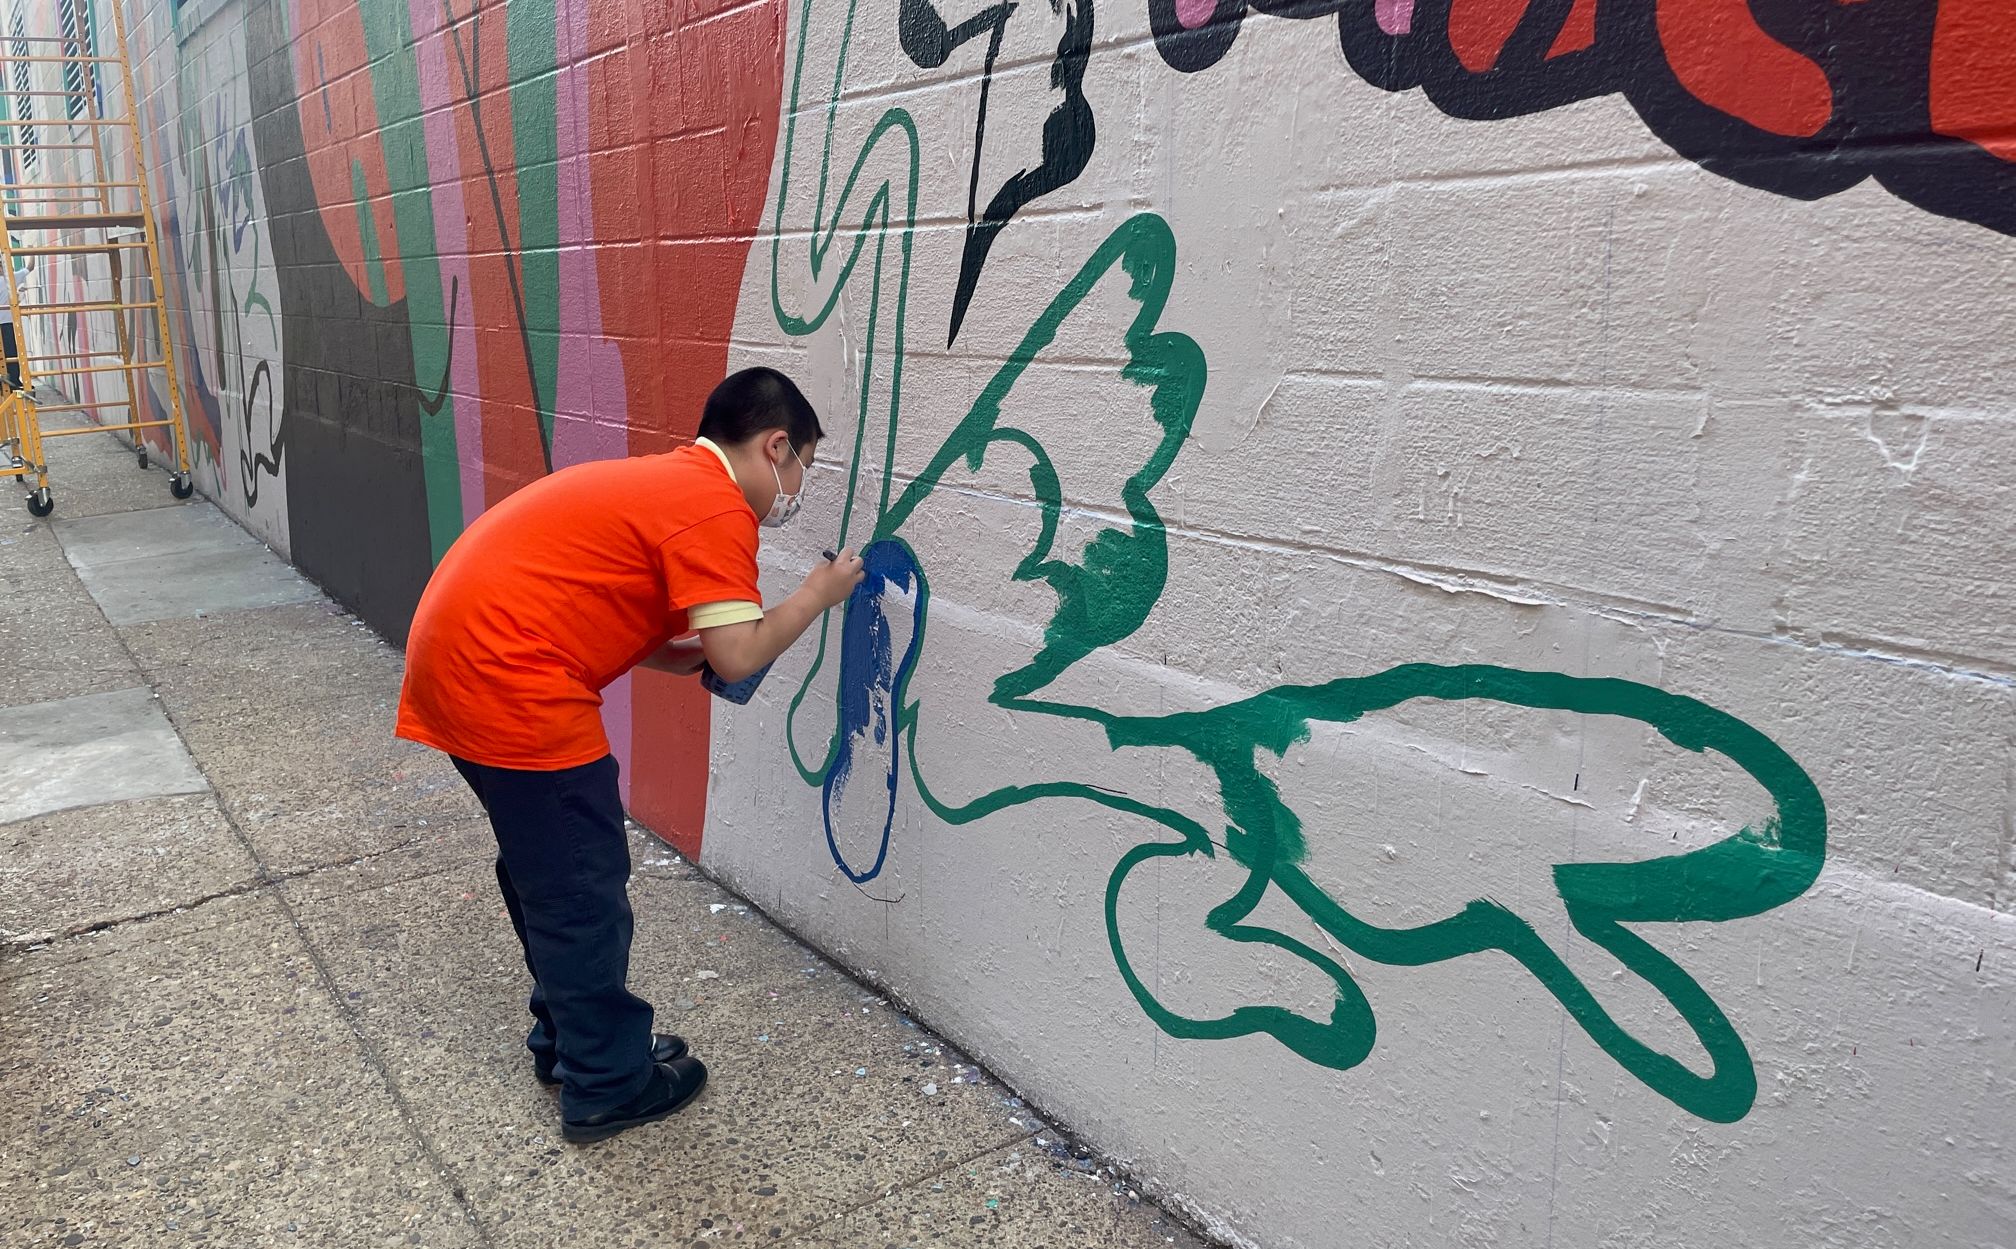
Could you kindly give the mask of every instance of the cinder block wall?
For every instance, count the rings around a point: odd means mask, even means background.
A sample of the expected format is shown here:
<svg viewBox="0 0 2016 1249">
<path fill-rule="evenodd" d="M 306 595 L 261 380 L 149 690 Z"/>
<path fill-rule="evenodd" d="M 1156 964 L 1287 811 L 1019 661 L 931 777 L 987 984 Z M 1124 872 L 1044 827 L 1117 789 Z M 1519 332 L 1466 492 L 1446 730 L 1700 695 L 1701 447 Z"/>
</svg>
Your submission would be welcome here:
<svg viewBox="0 0 2016 1249">
<path fill-rule="evenodd" d="M 470 516 L 551 467 L 674 445 L 727 368 L 771 363 L 801 378 L 831 430 L 803 517 L 766 549 L 768 585 L 783 594 L 826 545 L 868 547 L 871 583 L 737 710 L 643 678 L 609 691 L 634 810 L 794 929 L 878 982 L 1223 1236 L 1262 1245 L 2002 1245 L 2016 1238 L 2009 1109 L 2016 1101 L 2016 822 L 2015 379 L 2016 21 L 1988 0 L 1884 3 L 1380 0 L 1257 14 L 1236 0 L 947 8 L 905 4 L 161 0 L 132 13 L 187 404 L 202 435 L 205 490 L 395 638 L 432 562 Z"/>
</svg>

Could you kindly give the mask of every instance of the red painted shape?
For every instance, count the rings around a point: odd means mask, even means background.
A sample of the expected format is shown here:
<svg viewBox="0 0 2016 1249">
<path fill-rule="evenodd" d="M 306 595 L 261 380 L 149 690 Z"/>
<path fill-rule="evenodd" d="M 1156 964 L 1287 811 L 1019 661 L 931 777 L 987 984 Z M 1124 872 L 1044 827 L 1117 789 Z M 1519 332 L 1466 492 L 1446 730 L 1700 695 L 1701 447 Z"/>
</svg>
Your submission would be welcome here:
<svg viewBox="0 0 2016 1249">
<path fill-rule="evenodd" d="M 1833 114 L 1833 92 L 1821 66 L 1774 39 L 1758 25 L 1747 0 L 1657 0 L 1657 28 L 1668 62 L 1681 85 L 1704 104 L 1770 133 L 1793 138 L 1811 137 L 1822 129 Z"/>
<path fill-rule="evenodd" d="M 308 166 L 325 230 L 354 285 L 369 300 L 373 293 L 353 174 L 361 165 L 369 215 L 383 267 L 384 294 L 391 303 L 403 299 L 403 276 L 389 181 L 379 129 L 361 14 L 355 0 L 294 0 L 296 81 L 304 87 L 296 102 Z"/>
<path fill-rule="evenodd" d="M 2016 161 L 2016 7 L 2007 0 L 1940 0 L 1930 62 L 1929 109 L 1932 129 L 1941 134 L 1966 139 L 2006 161 Z"/>
<path fill-rule="evenodd" d="M 1461 64 L 1472 73 L 1482 73 L 1494 67 L 1506 44 L 1528 11 L 1530 0 L 1455 0 L 1449 13 L 1448 34 L 1452 50 Z"/>
<path fill-rule="evenodd" d="M 1585 50 L 1595 45 L 1596 37 L 1596 0 L 1577 0 L 1547 54 L 1547 60 Z"/>
<path fill-rule="evenodd" d="M 725 10 L 708 0 L 691 0 L 685 5 L 644 5 L 626 47 L 591 63 L 589 155 L 604 330 L 623 352 L 632 454 L 658 453 L 693 438 L 706 395 L 724 375 L 744 271 L 761 222 L 779 125 L 784 73 L 784 4 L 775 0 Z M 711 700 L 695 681 L 639 670 L 632 677 L 631 813 L 691 858 L 700 855 L 706 808 Z"/>
</svg>

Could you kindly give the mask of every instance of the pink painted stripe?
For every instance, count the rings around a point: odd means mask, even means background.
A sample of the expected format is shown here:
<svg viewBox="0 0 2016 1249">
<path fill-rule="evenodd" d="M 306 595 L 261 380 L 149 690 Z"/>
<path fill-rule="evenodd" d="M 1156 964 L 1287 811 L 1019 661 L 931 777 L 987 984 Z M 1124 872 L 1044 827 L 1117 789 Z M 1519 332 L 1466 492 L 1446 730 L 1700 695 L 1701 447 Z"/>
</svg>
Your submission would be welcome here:
<svg viewBox="0 0 2016 1249">
<path fill-rule="evenodd" d="M 605 338 L 594 237 L 587 136 L 590 90 L 587 56 L 588 0 L 558 0 L 555 25 L 557 62 L 556 115 L 558 168 L 559 324 L 561 343 L 555 394 L 552 459 L 556 468 L 596 459 L 621 458 L 628 454 L 627 410 L 620 348 Z M 625 676 L 604 690 L 602 713 L 606 731 L 621 769 L 621 790 L 626 806 L 630 799 L 632 729 L 630 677 Z"/>
<path fill-rule="evenodd" d="M 633 780 L 631 771 L 632 755 L 632 675 L 626 673 L 602 691 L 601 714 L 612 752 L 619 764 L 619 796 L 626 809 L 630 808 Z"/>
<path fill-rule="evenodd" d="M 472 523 L 485 509 L 484 466 L 480 390 L 474 320 L 474 287 L 471 276 L 460 157 L 453 104 L 455 96 L 449 71 L 442 5 L 434 0 L 410 0 L 431 186 L 430 190 L 444 315 L 450 315 L 450 400 L 455 426 L 464 524 Z M 435 379 L 422 379 L 422 385 L 431 385 Z"/>
</svg>

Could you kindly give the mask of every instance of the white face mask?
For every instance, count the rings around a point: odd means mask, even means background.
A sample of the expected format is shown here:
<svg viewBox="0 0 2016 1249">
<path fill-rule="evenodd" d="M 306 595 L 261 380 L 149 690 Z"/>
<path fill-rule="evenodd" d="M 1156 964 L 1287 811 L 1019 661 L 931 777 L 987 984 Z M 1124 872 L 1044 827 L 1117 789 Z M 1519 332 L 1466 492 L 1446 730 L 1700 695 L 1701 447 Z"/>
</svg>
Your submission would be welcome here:
<svg viewBox="0 0 2016 1249">
<path fill-rule="evenodd" d="M 802 479 L 800 491 L 793 493 L 786 493 L 782 487 L 780 467 L 772 460 L 773 475 L 776 479 L 778 490 L 768 514 L 760 522 L 762 526 L 775 528 L 783 526 L 799 512 L 804 492 L 804 483 Z"/>
</svg>

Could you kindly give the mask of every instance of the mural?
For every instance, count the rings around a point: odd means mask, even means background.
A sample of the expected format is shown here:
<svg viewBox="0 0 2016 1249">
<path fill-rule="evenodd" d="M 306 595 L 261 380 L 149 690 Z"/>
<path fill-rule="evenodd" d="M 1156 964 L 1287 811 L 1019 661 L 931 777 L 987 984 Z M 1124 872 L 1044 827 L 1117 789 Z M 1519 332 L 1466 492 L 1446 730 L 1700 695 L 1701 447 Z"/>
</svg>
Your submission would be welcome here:
<svg viewBox="0 0 2016 1249">
<path fill-rule="evenodd" d="M 964 250 L 952 308 L 948 344 L 956 340 L 993 242 L 1021 208 L 1075 180 L 1088 167 L 1096 142 L 1095 118 L 1083 88 L 1094 32 L 1092 0 L 1070 0 L 1050 6 L 1049 15 L 1061 22 L 1049 83 L 1062 97 L 1045 117 L 1040 129 L 1041 159 L 1034 169 L 1021 169 L 1005 178 L 988 196 L 984 210 L 980 206 L 982 167 L 986 144 L 987 105 L 1007 25 L 1017 6 L 1004 2 L 989 7 L 952 27 L 929 0 L 900 0 L 899 29 L 903 50 L 920 69 L 940 69 L 962 45 L 986 37 L 979 101 L 975 116 Z M 1030 6 L 1022 11 L 1041 18 L 1042 6 Z"/>
<path fill-rule="evenodd" d="M 250 105 L 242 90 L 203 90 L 196 63 L 179 56 L 173 87 L 148 93 L 150 144 L 167 159 L 158 160 L 165 270 L 180 296 L 174 307 L 185 408 L 210 490 L 238 498 L 260 534 L 284 553 L 287 545 L 283 473 L 285 450 L 280 375 L 282 334 L 275 260 L 249 119 Z M 140 350 L 159 360 L 162 348 L 152 319 L 135 315 L 131 327 Z M 244 57 L 243 31 L 224 26 L 220 50 L 236 59 Z M 169 99 L 201 101 L 195 107 L 172 111 L 164 105 Z M 149 397 L 165 416 L 165 396 Z"/>
<path fill-rule="evenodd" d="M 1345 59 L 1365 80 L 1387 91 L 1422 90 L 1437 107 L 1456 117 L 1489 120 L 1543 111 L 1595 96 L 1621 92 L 1660 139 L 1703 167 L 1748 185 L 1807 200 L 1834 194 L 1872 177 L 1911 204 L 2007 232 L 2016 231 L 2009 193 L 2016 181 L 2008 130 L 2016 114 L 2016 91 L 2009 87 L 2016 14 L 1985 0 L 1915 4 L 1859 4 L 1825 0 L 1655 0 L 1627 5 L 1586 0 L 1378 0 L 1373 4 L 1298 0 L 1253 6 L 1264 14 L 1299 19 L 1334 18 Z M 1247 0 L 1147 0 L 1157 49 L 1169 66 L 1189 74 L 1217 65 L 1238 38 Z"/>
<path fill-rule="evenodd" d="M 1825 807 L 1810 777 L 1763 733 L 1703 703 L 1633 683 L 1481 666 L 1406 665 L 1368 676 L 1281 687 L 1212 711 L 1150 718 L 1040 696 L 1077 661 L 1134 633 L 1162 593 L 1169 565 L 1164 525 L 1148 495 L 1178 457 L 1206 388 L 1207 358 L 1190 337 L 1157 331 L 1176 270 L 1177 241 L 1159 216 L 1139 215 L 1115 232 L 1036 320 L 965 419 L 896 498 L 890 498 L 900 425 L 902 327 L 917 190 L 915 123 L 898 108 L 885 113 L 828 198 L 839 76 L 807 61 L 815 0 L 804 0 L 772 237 L 773 307 L 780 330 L 802 336 L 819 330 L 858 271 L 871 310 L 854 454 L 881 434 L 880 496 L 848 492 L 841 534 L 867 532 L 867 578 L 844 609 L 832 688 L 839 718 L 823 749 L 800 751 L 798 714 L 822 687 L 825 643 L 793 701 L 787 737 L 800 775 L 821 788 L 825 839 L 837 868 L 856 885 L 875 879 L 885 864 L 904 776 L 936 817 L 955 825 L 1036 800 L 1073 798 L 1148 818 L 1171 836 L 1130 850 L 1113 871 L 1105 905 L 1113 956 L 1138 1003 L 1169 1034 L 1198 1039 L 1266 1032 L 1309 1061 L 1349 1069 L 1370 1054 L 1376 1029 L 1371 1003 L 1340 963 L 1283 932 L 1243 922 L 1270 884 L 1283 890 L 1323 931 L 1360 956 L 1407 967 L 1498 949 L 1514 957 L 1627 1070 L 1685 1109 L 1708 1120 L 1740 1120 L 1755 1100 L 1756 1077 L 1737 1031 L 1695 979 L 1624 923 L 1720 921 L 1756 915 L 1797 897 L 1817 877 L 1825 854 Z M 1683 749 L 1721 753 L 1761 783 L 1777 805 L 1773 818 L 1699 850 L 1634 864 L 1560 863 L 1555 882 L 1574 926 L 1654 987 L 1690 1025 L 1714 1067 L 1702 1077 L 1621 1026 L 1526 920 L 1484 898 L 1426 926 L 1389 930 L 1362 920 L 1299 871 L 1307 829 L 1253 762 L 1256 749 L 1280 755 L 1317 721 L 1345 722 L 1414 698 L 1475 699 L 1640 720 Z M 1004 788 L 955 805 L 935 797 L 917 757 L 920 692 L 909 683 L 928 629 L 929 583 L 903 526 L 956 463 L 978 470 L 991 452 L 1027 458 L 1028 489 L 1043 509 L 1041 537 L 1015 570 L 1016 580 L 1048 582 L 1058 598 L 1039 653 L 998 680 L 991 700 L 1004 709 L 1097 723 L 1114 748 L 1152 746 L 1186 751 L 1215 772 L 1228 828 L 1221 846 L 1201 819 L 1069 781 Z M 1137 311 L 1126 331 L 1126 379 L 1150 392 L 1149 413 L 1162 432 L 1149 459 L 1125 479 L 1129 528 L 1104 528 L 1077 552 L 1056 541 L 1064 500 L 1050 450 L 1007 420 L 1017 382 L 1098 282 L 1115 268 L 1125 273 Z M 1117 922 L 1116 903 L 1127 874 L 1156 858 L 1223 851 L 1250 875 L 1210 916 L 1211 929 L 1230 940 L 1266 943 L 1310 962 L 1336 982 L 1336 1005 L 1324 1024 L 1276 1007 L 1237 1007 L 1227 1018 L 1188 1019 L 1162 1006 L 1134 969 Z M 798 117 L 823 117 L 816 202 L 807 220 L 792 193 Z M 805 238 L 814 294 L 802 305 L 786 299 L 787 236 Z M 875 347 L 880 334 L 890 341 L 886 406 L 870 409 Z M 800 98 L 806 83 L 837 84 L 824 104 Z M 888 328 L 874 314 L 892 283 Z"/>
<path fill-rule="evenodd" d="M 1598 0 L 1279 0 L 1251 6 L 1267 18 L 1334 20 L 1345 61 L 1363 80 L 1389 92 L 1419 91 L 1450 117 L 1487 121 L 1543 112 L 1597 96 L 1622 93 L 1660 140 L 1704 168 L 1750 186 L 1805 200 L 1831 196 L 1872 178 L 1900 197 L 1927 210 L 2016 234 L 2016 12 L 1987 0 L 1854 5 L 1836 0 L 1665 0 L 1599 5 Z M 1098 125 L 1084 90 L 1094 31 L 1092 1 L 1049 6 L 1048 16 L 1062 24 L 1049 77 L 1057 101 L 1040 126 L 1041 160 L 1003 180 L 979 207 L 989 96 L 1005 30 L 1018 7 L 994 4 L 953 25 L 927 0 L 901 0 L 899 26 L 904 51 L 919 68 L 940 69 L 964 44 L 986 41 L 975 119 L 967 233 L 947 341 L 955 341 L 992 245 L 1020 209 L 1072 183 L 1087 169 Z M 1166 65 L 1187 75 L 1210 71 L 1231 50 L 1248 15 L 1248 0 L 1147 0 L 1155 48 Z M 1022 6 L 1023 22 L 1045 16 L 1044 6 Z"/>
</svg>

